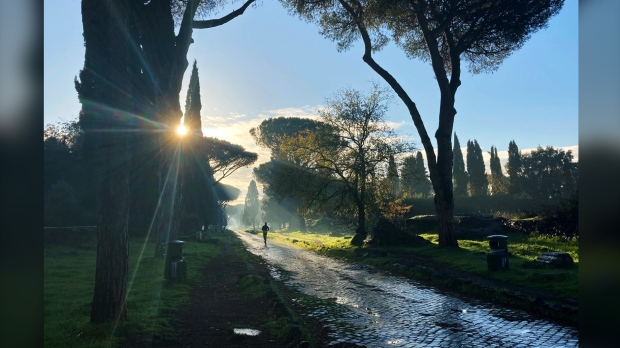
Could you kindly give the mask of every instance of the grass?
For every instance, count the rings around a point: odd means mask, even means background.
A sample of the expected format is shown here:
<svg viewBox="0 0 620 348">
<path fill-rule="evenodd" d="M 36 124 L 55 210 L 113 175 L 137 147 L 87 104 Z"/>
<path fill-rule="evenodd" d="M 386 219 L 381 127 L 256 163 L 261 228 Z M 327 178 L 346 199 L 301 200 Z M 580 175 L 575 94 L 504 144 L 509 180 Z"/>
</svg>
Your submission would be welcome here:
<svg viewBox="0 0 620 348">
<path fill-rule="evenodd" d="M 433 244 L 417 247 L 385 248 L 394 251 L 385 256 L 372 255 L 361 259 L 355 255 L 355 247 L 350 246 L 348 237 L 333 237 L 326 234 L 316 233 L 285 232 L 285 233 L 270 234 L 270 238 L 282 241 L 300 247 L 320 252 L 332 256 L 339 257 L 376 266 L 393 271 L 399 271 L 392 267 L 404 253 L 426 257 L 455 269 L 472 273 L 490 279 L 519 285 L 525 287 L 549 292 L 558 296 L 578 299 L 578 267 L 579 257 L 577 241 L 564 239 L 556 237 L 528 236 L 522 233 L 507 233 L 509 251 L 511 255 L 509 259 L 510 269 L 493 273 L 487 269 L 486 253 L 490 250 L 486 238 L 482 240 L 459 240 L 460 249 L 455 250 L 437 247 L 438 239 L 437 233 L 427 233 L 419 235 Z M 576 265 L 570 269 L 535 269 L 523 267 L 531 262 L 545 251 L 563 251 L 571 255 Z M 362 254 L 367 254 L 362 247 Z"/>
<path fill-rule="evenodd" d="M 216 243 L 186 242 L 183 247 L 184 258 L 188 264 L 187 281 L 166 285 L 163 280 L 163 272 L 164 260 L 153 258 L 154 246 L 150 243 L 145 246 L 143 241 L 138 239 L 129 239 L 129 278 L 127 303 L 128 317 L 127 321 L 115 327 L 114 323 L 96 325 L 90 324 L 90 304 L 93 294 L 96 257 L 96 244 L 93 240 L 72 244 L 49 244 L 44 247 L 44 343 L 46 347 L 113 347 L 130 337 L 134 340 L 142 337 L 146 339 L 155 336 L 166 338 L 174 337 L 172 314 L 176 309 L 189 301 L 189 290 L 201 279 L 200 269 L 219 253 L 219 248 Z"/>
<path fill-rule="evenodd" d="M 253 298 L 267 298 L 275 302 L 274 307 L 266 316 L 264 327 L 275 340 L 284 346 L 291 342 L 286 341 L 290 330 L 289 325 L 298 325 L 301 333 L 301 340 L 313 343 L 315 340 L 310 333 L 308 329 L 292 307 L 290 300 L 275 283 L 254 274 L 247 274 L 240 277 L 237 282 L 240 288 Z M 235 240 L 234 247 L 235 255 L 246 262 L 252 264 L 257 264 L 263 262 L 261 258 L 247 251 L 239 240 Z M 254 234 L 262 233 L 262 231 L 252 230 L 245 231 Z M 296 297 L 302 296 L 296 293 Z M 272 231 L 269 236 L 273 236 Z"/>
</svg>

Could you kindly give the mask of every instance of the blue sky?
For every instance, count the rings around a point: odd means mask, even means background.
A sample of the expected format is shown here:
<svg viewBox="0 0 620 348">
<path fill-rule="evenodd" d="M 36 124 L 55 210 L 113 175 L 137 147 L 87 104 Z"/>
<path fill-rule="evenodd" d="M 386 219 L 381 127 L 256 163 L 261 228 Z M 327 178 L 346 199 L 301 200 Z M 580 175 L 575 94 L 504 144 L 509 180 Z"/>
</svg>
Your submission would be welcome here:
<svg viewBox="0 0 620 348">
<path fill-rule="evenodd" d="M 369 91 L 371 81 L 384 82 L 362 60 L 363 47 L 359 42 L 346 52 L 339 53 L 334 43 L 322 37 L 317 26 L 290 15 L 277 1 L 263 1 L 258 6 L 249 8 L 243 15 L 220 27 L 204 30 L 195 30 L 188 57 L 189 63 L 180 100 L 184 100 L 192 61 L 197 60 L 201 84 L 203 125 L 205 134 L 220 137 L 259 153 L 259 163 L 268 160 L 268 155 L 252 143 L 248 130 L 269 116 L 313 116 L 327 98 L 344 86 Z M 524 47 L 510 56 L 494 74 L 472 75 L 466 72 L 462 76 L 462 84 L 456 96 L 457 115 L 454 128 L 463 147 L 469 139 L 476 139 L 485 152 L 495 145 L 503 159 L 510 140 L 515 140 L 521 150 L 550 145 L 572 149 L 578 159 L 578 4 L 576 0 L 567 0 L 561 12 L 550 21 L 548 28 L 534 34 Z M 44 14 L 45 62 L 44 70 L 45 124 L 78 118 L 80 107 L 72 81 L 83 65 L 84 53 L 80 7 L 80 0 L 57 0 L 45 2 Z M 407 58 L 399 48 L 391 44 L 375 56 L 376 61 L 397 79 L 417 104 L 429 134 L 433 135 L 437 125 L 439 92 L 429 64 Z M 407 110 L 401 101 L 395 96 L 388 113 L 389 121 L 404 135 L 420 147 L 417 134 Z M 240 171 L 227 182 L 242 189 L 243 199 L 252 172 L 248 169 Z M 223 11 L 211 18 L 219 17 L 228 12 Z M 233 8 L 240 6 L 241 2 L 236 2 Z"/>
</svg>

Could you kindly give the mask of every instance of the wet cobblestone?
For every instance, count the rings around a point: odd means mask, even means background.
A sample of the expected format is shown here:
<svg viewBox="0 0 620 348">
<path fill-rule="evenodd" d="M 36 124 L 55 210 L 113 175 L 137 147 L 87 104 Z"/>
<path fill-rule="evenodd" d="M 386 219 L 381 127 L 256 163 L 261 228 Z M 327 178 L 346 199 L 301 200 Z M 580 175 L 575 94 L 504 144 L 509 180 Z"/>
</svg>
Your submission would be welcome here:
<svg viewBox="0 0 620 348">
<path fill-rule="evenodd" d="M 543 347 L 578 347 L 578 333 L 575 328 L 557 325 L 546 320 L 534 318 L 526 312 L 497 307 L 487 302 L 460 299 L 457 295 L 446 294 L 406 278 L 386 275 L 359 265 L 352 266 L 339 261 L 286 245 L 271 245 L 265 249 L 261 238 L 244 232 L 237 232 L 249 251 L 262 257 L 271 267 L 274 279 L 294 287 L 301 292 L 317 298 L 305 297 L 296 300 L 303 309 L 302 315 L 318 318 L 330 329 L 331 344 L 346 342 L 371 347 Z"/>
</svg>

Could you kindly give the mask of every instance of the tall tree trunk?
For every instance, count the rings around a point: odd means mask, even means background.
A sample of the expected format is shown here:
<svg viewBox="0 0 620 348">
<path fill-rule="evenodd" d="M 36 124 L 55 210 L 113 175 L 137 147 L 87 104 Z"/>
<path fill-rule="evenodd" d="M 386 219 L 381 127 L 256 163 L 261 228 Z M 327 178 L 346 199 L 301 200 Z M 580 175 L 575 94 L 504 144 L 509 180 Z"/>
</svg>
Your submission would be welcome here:
<svg viewBox="0 0 620 348">
<path fill-rule="evenodd" d="M 140 71 L 139 60 L 131 46 L 137 37 L 133 19 L 134 9 L 127 0 L 116 0 L 107 2 L 82 1 L 82 14 L 86 52 L 84 68 L 80 73 L 80 81 L 76 85 L 82 106 L 80 118 L 85 128 L 85 151 L 92 162 L 91 171 L 97 190 L 98 238 L 94 293 L 91 308 L 91 322 L 96 323 L 126 319 L 126 300 L 128 269 L 128 217 L 130 201 L 129 192 L 129 160 L 128 137 L 132 116 L 136 110 L 133 99 L 129 97 L 134 90 L 135 80 Z"/>
<path fill-rule="evenodd" d="M 454 221 L 454 199 L 452 175 L 453 156 L 451 139 L 452 131 L 453 119 L 456 112 L 454 108 L 454 99 L 449 96 L 446 97 L 442 95 L 442 104 L 440 108 L 440 123 L 437 131 L 435 135 L 437 142 L 437 155 L 436 166 L 434 166 L 434 173 L 430 173 L 431 180 L 435 195 L 434 200 L 438 223 L 438 227 L 439 245 L 447 247 L 458 247 Z"/>
<path fill-rule="evenodd" d="M 108 136 L 109 140 L 108 145 L 100 148 L 102 160 L 108 163 L 108 168 L 104 169 L 99 191 L 99 205 L 97 257 L 96 263 L 95 286 L 91 310 L 91 322 L 99 323 L 111 320 L 125 320 L 127 315 L 126 310 L 126 300 L 128 269 L 128 243 L 127 239 L 129 204 L 129 164 L 127 160 L 126 135 L 118 134 L 114 136 Z"/>
</svg>

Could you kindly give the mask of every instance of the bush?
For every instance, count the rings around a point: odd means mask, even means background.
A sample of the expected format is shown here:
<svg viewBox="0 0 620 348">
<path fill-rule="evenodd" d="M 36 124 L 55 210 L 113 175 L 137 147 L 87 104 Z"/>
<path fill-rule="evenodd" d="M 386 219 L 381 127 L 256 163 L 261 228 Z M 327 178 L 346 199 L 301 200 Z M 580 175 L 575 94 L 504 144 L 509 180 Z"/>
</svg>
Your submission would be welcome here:
<svg viewBox="0 0 620 348">
<path fill-rule="evenodd" d="M 541 213 L 541 217 L 539 224 L 538 233 L 544 235 L 559 236 L 569 238 L 578 237 L 578 197 L 576 193 L 572 197 L 563 200 L 557 205 L 544 207 Z"/>
<path fill-rule="evenodd" d="M 78 201 L 74 187 L 65 181 L 61 180 L 52 186 L 44 198 L 44 224 L 47 226 L 61 227 L 68 226 L 75 226 L 83 224 L 86 213 Z"/>
</svg>

